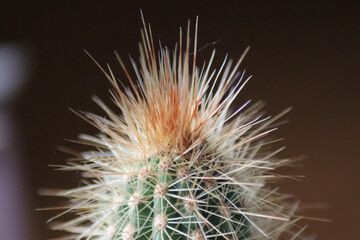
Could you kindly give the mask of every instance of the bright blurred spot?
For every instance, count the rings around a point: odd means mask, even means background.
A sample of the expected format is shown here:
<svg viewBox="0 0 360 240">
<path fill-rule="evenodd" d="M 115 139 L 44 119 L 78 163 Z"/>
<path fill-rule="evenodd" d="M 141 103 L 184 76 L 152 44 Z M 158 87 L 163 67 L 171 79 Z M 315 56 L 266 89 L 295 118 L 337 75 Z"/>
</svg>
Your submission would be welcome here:
<svg viewBox="0 0 360 240">
<path fill-rule="evenodd" d="M 31 67 L 30 56 L 26 48 L 20 45 L 11 44 L 11 45 L 0 46 L 0 157 L 0 228 L 0 240 L 21 240 L 30 239 L 29 234 L 31 231 L 29 214 L 28 197 L 26 193 L 26 181 L 24 181 L 24 172 L 22 168 L 22 153 L 21 140 L 17 135 L 17 126 L 12 111 L 16 94 L 20 90 L 24 83 L 28 78 Z"/>
</svg>

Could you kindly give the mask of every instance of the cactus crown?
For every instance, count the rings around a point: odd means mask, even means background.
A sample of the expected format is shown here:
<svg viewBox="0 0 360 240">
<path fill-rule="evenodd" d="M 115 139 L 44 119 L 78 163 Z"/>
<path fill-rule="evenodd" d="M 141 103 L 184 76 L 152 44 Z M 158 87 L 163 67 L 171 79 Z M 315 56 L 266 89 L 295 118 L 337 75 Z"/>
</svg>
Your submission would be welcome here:
<svg viewBox="0 0 360 240">
<path fill-rule="evenodd" d="M 294 224 L 301 218 L 294 215 L 296 205 L 282 201 L 289 196 L 263 185 L 274 176 L 268 172 L 288 163 L 289 159 L 277 159 L 273 156 L 282 149 L 271 151 L 263 149 L 269 143 L 262 138 L 275 129 L 271 125 L 288 110 L 273 118 L 262 118 L 260 114 L 263 106 L 260 102 L 247 107 L 249 102 L 236 111 L 229 113 L 230 106 L 248 79 L 244 79 L 244 72 L 239 72 L 238 68 L 247 50 L 237 63 L 233 66 L 232 61 L 226 58 L 218 71 L 210 69 L 216 51 L 211 56 L 209 63 L 200 69 L 196 65 L 196 44 L 197 22 L 195 32 L 194 51 L 190 54 L 190 27 L 188 26 L 186 41 L 183 46 L 181 31 L 178 49 L 171 54 L 167 48 L 162 48 L 157 52 L 154 46 L 151 31 L 144 23 L 140 48 L 140 67 L 131 59 L 136 77 L 135 82 L 116 53 L 120 63 L 131 84 L 131 89 L 122 90 L 110 69 L 105 70 L 95 61 L 113 85 L 112 97 L 116 106 L 122 114 L 116 114 L 97 98 L 93 98 L 106 114 L 106 118 L 90 113 L 82 115 L 101 131 L 97 136 L 81 135 L 80 138 L 84 143 L 93 147 L 93 151 L 83 152 L 80 158 L 71 162 L 63 168 L 67 170 L 81 170 L 88 179 L 83 186 L 73 189 L 59 192 L 55 195 L 71 198 L 71 204 L 66 212 L 72 212 L 77 215 L 74 219 L 56 224 L 54 228 L 72 233 L 67 239 L 101 239 L 144 240 L 191 239 L 195 240 L 210 239 L 278 239 L 282 236 L 287 239 L 294 238 L 301 232 L 293 229 Z"/>
</svg>

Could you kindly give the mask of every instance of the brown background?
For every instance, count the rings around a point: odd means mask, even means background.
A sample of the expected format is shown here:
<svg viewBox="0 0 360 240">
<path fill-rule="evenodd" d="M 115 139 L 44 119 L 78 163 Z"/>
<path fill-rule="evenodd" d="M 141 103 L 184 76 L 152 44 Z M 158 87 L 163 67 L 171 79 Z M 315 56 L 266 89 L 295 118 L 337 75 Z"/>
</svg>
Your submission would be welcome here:
<svg viewBox="0 0 360 240">
<path fill-rule="evenodd" d="M 283 144 L 288 147 L 280 156 L 295 156 L 304 154 L 308 157 L 301 162 L 302 168 L 288 169 L 284 172 L 307 175 L 301 182 L 290 181 L 283 185 L 283 191 L 292 192 L 306 203 L 326 208 L 308 211 L 308 215 L 332 219 L 333 223 L 309 222 L 308 234 L 316 233 L 319 239 L 360 239 L 359 225 L 360 183 L 359 173 L 360 161 L 360 96 L 360 33 L 359 8 L 355 1 L 293 1 L 286 3 L 274 1 L 203 1 L 196 3 L 178 1 L 130 3 L 117 1 L 111 3 L 80 1 L 35 1 L 6 3 L 0 1 L 0 42 L 21 41 L 32 50 L 35 71 L 19 98 L 16 105 L 17 121 L 24 151 L 23 171 L 30 207 L 29 213 L 33 230 L 27 239 L 42 239 L 58 236 L 47 229 L 45 222 L 55 212 L 33 212 L 34 208 L 59 204 L 62 200 L 36 196 L 36 189 L 46 187 L 75 187 L 78 181 L 78 174 L 53 171 L 48 165 L 65 163 L 66 155 L 57 151 L 57 146 L 64 145 L 76 148 L 81 148 L 63 139 L 75 139 L 79 132 L 96 133 L 93 129 L 69 111 L 66 107 L 101 112 L 90 99 L 93 93 L 107 100 L 109 85 L 103 76 L 82 50 L 86 49 L 102 63 L 108 62 L 121 73 L 112 52 L 115 48 L 125 59 L 128 53 L 137 58 L 137 43 L 140 39 L 139 30 L 141 26 L 139 8 L 143 9 L 147 21 L 151 23 L 154 37 L 172 48 L 178 39 L 178 26 L 186 27 L 187 19 L 194 21 L 196 15 L 200 16 L 199 47 L 214 41 L 221 40 L 213 46 L 206 48 L 199 53 L 201 59 L 206 59 L 214 46 L 217 50 L 216 67 L 228 51 L 231 58 L 238 58 L 248 45 L 252 47 L 242 66 L 250 74 L 254 76 L 237 101 L 239 105 L 248 99 L 265 100 L 270 114 L 274 114 L 291 105 L 295 109 L 287 115 L 289 123 L 276 132 L 276 136 L 285 138 Z"/>
</svg>

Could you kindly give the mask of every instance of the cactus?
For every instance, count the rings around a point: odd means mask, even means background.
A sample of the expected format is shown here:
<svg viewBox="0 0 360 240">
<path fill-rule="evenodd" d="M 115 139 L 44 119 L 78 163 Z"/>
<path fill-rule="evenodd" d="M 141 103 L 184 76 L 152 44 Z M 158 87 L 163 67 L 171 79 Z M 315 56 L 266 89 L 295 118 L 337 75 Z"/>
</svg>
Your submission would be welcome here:
<svg viewBox="0 0 360 240">
<path fill-rule="evenodd" d="M 247 51 L 241 57 L 234 65 L 226 57 L 218 71 L 210 69 L 216 52 L 213 51 L 209 63 L 201 68 L 196 67 L 197 45 L 197 21 L 193 49 L 190 53 L 190 24 L 188 28 L 186 40 L 183 46 L 181 29 L 179 46 L 172 53 L 165 47 L 156 52 L 150 28 L 143 23 L 139 65 L 131 58 L 136 78 L 136 83 L 118 55 L 119 62 L 131 84 L 131 88 L 121 89 L 110 68 L 105 69 L 93 59 L 113 85 L 112 98 L 119 114 L 111 109 L 95 96 L 94 101 L 105 111 L 106 117 L 90 113 L 81 113 L 83 117 L 101 131 L 97 136 L 80 135 L 81 142 L 92 147 L 91 151 L 81 153 L 79 157 L 62 168 L 66 170 L 80 170 L 87 179 L 82 186 L 69 190 L 59 191 L 55 195 L 70 198 L 70 205 L 65 213 L 71 212 L 77 215 L 73 219 L 55 224 L 52 228 L 73 233 L 66 239 L 141 240 L 228 239 L 295 239 L 304 229 L 295 225 L 302 218 L 296 215 L 297 203 L 285 200 L 290 196 L 279 193 L 277 188 L 272 188 L 265 184 L 278 178 L 270 172 L 289 163 L 290 159 L 279 159 L 274 156 L 283 149 L 272 150 L 267 147 L 272 141 L 265 138 L 274 128 L 276 122 L 288 109 L 273 118 L 261 116 L 263 103 L 259 102 L 250 106 L 248 102 L 232 113 L 230 106 L 248 80 L 243 72 L 237 70 Z"/>
</svg>

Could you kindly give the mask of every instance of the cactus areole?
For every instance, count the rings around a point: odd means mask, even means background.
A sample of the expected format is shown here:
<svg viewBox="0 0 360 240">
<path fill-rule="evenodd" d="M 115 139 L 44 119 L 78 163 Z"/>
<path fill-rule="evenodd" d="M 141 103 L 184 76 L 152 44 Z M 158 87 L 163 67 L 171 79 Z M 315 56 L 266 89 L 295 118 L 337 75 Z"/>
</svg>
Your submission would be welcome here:
<svg viewBox="0 0 360 240">
<path fill-rule="evenodd" d="M 245 104 L 236 111 L 230 111 L 230 106 L 248 80 L 243 71 L 237 70 L 246 53 L 235 63 L 225 58 L 218 70 L 212 68 L 215 50 L 212 54 L 208 63 L 199 68 L 196 64 L 197 48 L 197 24 L 196 20 L 194 44 L 190 44 L 190 23 L 184 42 L 181 28 L 179 42 L 173 51 L 160 47 L 158 51 L 153 41 L 150 27 L 143 27 L 139 62 L 131 60 L 134 72 L 128 71 L 120 57 L 115 54 L 130 83 L 130 88 L 122 88 L 109 67 L 104 68 L 93 59 L 113 85 L 112 96 L 115 106 L 112 110 L 95 97 L 95 102 L 104 110 L 106 117 L 90 113 L 80 114 L 100 130 L 98 136 L 80 135 L 80 141 L 91 148 L 62 168 L 68 170 L 81 170 L 85 179 L 83 185 L 74 189 L 56 192 L 56 196 L 69 197 L 70 203 L 65 213 L 73 213 L 74 219 L 54 224 L 52 228 L 70 233 L 65 239 L 142 240 L 190 239 L 194 240 L 217 239 L 294 239 L 304 230 L 295 224 L 301 217 L 296 215 L 296 204 L 270 184 L 264 185 L 270 180 L 274 182 L 273 170 L 288 163 L 290 159 L 281 159 L 275 156 L 281 149 L 272 150 L 266 137 L 274 128 L 274 124 L 287 110 L 272 118 L 261 116 L 263 103 Z"/>
</svg>

